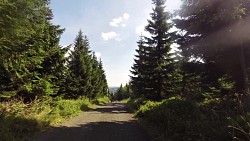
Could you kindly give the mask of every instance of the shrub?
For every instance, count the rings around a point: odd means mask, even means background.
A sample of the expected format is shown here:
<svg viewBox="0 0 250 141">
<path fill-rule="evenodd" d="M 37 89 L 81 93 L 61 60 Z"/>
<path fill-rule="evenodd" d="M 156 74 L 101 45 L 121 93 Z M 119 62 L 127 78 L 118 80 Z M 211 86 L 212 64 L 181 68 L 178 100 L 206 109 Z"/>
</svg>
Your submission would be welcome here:
<svg viewBox="0 0 250 141">
<path fill-rule="evenodd" d="M 26 138 L 32 135 L 36 132 L 40 131 L 40 129 L 39 124 L 43 121 L 39 121 L 32 117 L 32 114 L 31 114 L 34 110 L 33 105 L 29 104 L 25 104 L 19 100 L 12 100 L 12 101 L 0 103 L 0 124 L 1 122 L 0 130 L 0 134 L 1 140 L 12 141 L 20 140 L 21 141 Z"/>
<path fill-rule="evenodd" d="M 131 112 L 136 112 L 140 107 L 140 106 L 145 104 L 146 100 L 145 98 L 139 98 L 135 99 L 130 99 L 128 100 L 126 105 L 126 109 Z"/>
<path fill-rule="evenodd" d="M 13 100 L 8 102 L 4 102 L 0 103 L 0 124 L 1 122 L 0 131 L 0 140 L 13 141 L 20 141 L 25 140 L 26 137 L 29 137 L 36 133 L 49 127 L 50 126 L 58 124 L 66 120 L 67 119 L 77 115 L 82 111 L 89 109 L 92 105 L 88 98 L 83 98 L 75 100 L 70 100 L 56 99 L 48 98 L 41 100 L 37 100 L 27 104 L 24 103 L 19 100 Z"/>
<path fill-rule="evenodd" d="M 152 112 L 154 108 L 158 107 L 162 102 L 155 102 L 149 101 L 145 101 L 146 103 L 144 105 L 140 106 L 139 110 L 135 113 L 136 117 L 145 117 L 146 115 L 146 118 L 150 118 L 148 116 L 152 115 L 151 114 L 150 112 Z"/>
<path fill-rule="evenodd" d="M 92 101 L 94 104 L 101 105 L 106 104 L 111 102 L 109 97 L 105 96 L 104 97 L 100 97 L 95 99 Z"/>
<path fill-rule="evenodd" d="M 11 116 L 0 115 L 0 124 L 1 122 L 0 131 L 0 136 L 1 140 L 6 141 L 17 141 L 15 140 L 21 141 L 26 138 L 34 134 L 34 133 L 39 131 L 38 123 L 36 120 L 32 119 L 28 119 L 18 116 L 19 117 Z"/>
<path fill-rule="evenodd" d="M 202 107 L 200 107 L 192 102 L 183 100 L 177 97 L 172 98 L 158 102 L 147 101 L 144 105 L 143 104 L 140 108 L 136 113 L 136 117 L 138 117 L 143 124 L 146 125 L 150 133 L 154 138 L 156 140 L 164 141 L 169 140 L 224 140 L 228 140 L 226 124 L 226 118 L 219 118 L 213 114 L 208 112 L 209 113 L 203 113 Z"/>
</svg>

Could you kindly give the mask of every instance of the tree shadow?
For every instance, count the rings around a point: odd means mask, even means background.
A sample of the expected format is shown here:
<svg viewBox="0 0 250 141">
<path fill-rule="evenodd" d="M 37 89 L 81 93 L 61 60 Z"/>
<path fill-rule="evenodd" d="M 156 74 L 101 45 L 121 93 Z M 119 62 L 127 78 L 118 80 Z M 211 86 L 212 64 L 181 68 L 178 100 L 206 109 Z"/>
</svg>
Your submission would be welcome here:
<svg viewBox="0 0 250 141">
<path fill-rule="evenodd" d="M 82 112 L 83 111 L 87 111 L 91 110 L 91 109 L 88 104 L 82 104 L 80 108 Z"/>
<path fill-rule="evenodd" d="M 42 125 L 48 127 L 49 125 L 49 123 L 44 122 L 38 122 L 37 120 L 31 119 L 27 119 L 21 116 L 7 115 L 0 113 L 0 140 L 3 141 L 21 141 L 25 140 L 30 137 L 37 133 L 41 130 L 40 126 Z"/>
<path fill-rule="evenodd" d="M 113 114 L 111 113 L 115 114 L 126 113 L 130 113 L 125 109 L 125 105 L 124 103 L 114 102 L 115 103 L 110 103 L 102 106 L 98 108 L 91 110 L 94 111 L 102 113 L 104 113 Z"/>
<path fill-rule="evenodd" d="M 43 134 L 36 139 L 30 140 L 31 141 L 149 141 L 149 137 L 143 129 L 134 121 L 121 122 L 116 121 L 118 122 L 94 122 L 86 124 L 79 125 L 74 127 L 56 127 L 50 131 L 46 133 Z"/>
</svg>

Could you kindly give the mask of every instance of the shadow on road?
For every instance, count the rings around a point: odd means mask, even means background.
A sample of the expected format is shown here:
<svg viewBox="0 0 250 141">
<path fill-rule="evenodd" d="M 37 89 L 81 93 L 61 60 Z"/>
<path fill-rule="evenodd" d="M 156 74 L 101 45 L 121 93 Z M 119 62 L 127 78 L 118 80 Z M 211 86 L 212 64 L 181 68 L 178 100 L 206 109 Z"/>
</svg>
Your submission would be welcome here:
<svg viewBox="0 0 250 141">
<path fill-rule="evenodd" d="M 43 135 L 37 140 L 32 140 L 35 141 L 149 141 L 149 139 L 146 133 L 133 121 L 128 121 L 126 122 L 95 122 L 77 126 L 78 127 L 57 127 L 52 130 L 50 132 Z"/>
<path fill-rule="evenodd" d="M 114 103 L 110 103 L 103 106 L 95 109 L 91 111 L 96 111 L 102 113 L 107 113 L 111 114 L 113 113 L 117 114 L 122 113 L 130 113 L 125 110 L 125 105 L 124 103 L 116 102 L 112 102 Z"/>
<path fill-rule="evenodd" d="M 42 134 L 37 138 L 29 141 L 149 141 L 149 138 L 145 131 L 140 127 L 132 117 L 132 115 L 128 113 L 125 109 L 125 103 L 113 102 L 114 103 L 107 104 L 91 110 L 89 113 L 84 114 L 78 118 L 77 122 L 68 126 L 55 127 L 49 131 Z"/>
</svg>

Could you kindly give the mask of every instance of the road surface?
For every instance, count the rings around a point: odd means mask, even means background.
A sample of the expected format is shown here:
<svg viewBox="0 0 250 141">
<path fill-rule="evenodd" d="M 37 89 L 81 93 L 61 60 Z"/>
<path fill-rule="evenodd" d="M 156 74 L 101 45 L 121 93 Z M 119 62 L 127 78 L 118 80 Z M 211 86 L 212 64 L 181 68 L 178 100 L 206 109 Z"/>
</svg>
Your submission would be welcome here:
<svg viewBox="0 0 250 141">
<path fill-rule="evenodd" d="M 141 127 L 137 124 L 135 119 L 131 117 L 133 116 L 124 109 L 125 103 L 115 102 L 104 106 L 100 106 L 96 109 L 86 112 L 85 112 L 80 115 L 76 117 L 71 119 L 62 125 L 54 128 L 47 132 L 43 133 L 31 141 L 149 141 L 149 137 Z"/>
</svg>

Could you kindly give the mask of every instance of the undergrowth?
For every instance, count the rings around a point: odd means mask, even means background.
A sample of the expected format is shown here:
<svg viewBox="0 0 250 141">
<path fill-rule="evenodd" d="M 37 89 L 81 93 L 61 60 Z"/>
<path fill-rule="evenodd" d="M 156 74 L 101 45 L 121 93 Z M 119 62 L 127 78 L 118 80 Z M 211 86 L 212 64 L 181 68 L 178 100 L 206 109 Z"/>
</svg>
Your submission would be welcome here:
<svg viewBox="0 0 250 141">
<path fill-rule="evenodd" d="M 95 99 L 92 101 L 94 104 L 101 105 L 106 104 L 111 102 L 109 97 L 105 96 L 104 97 L 100 97 Z"/>
<path fill-rule="evenodd" d="M 130 110 L 134 111 L 135 115 L 139 120 L 142 125 L 147 129 L 153 140 L 158 141 L 186 140 L 193 140 L 208 141 L 212 140 L 216 141 L 225 140 L 236 140 L 238 141 L 249 140 L 250 134 L 249 114 L 247 116 L 237 115 L 229 115 L 224 111 L 216 107 L 216 105 L 212 102 L 208 102 L 204 104 L 197 103 L 181 99 L 180 97 L 174 97 L 158 102 L 149 101 L 144 99 L 132 99 L 128 101 L 127 106 Z"/>
<path fill-rule="evenodd" d="M 146 99 L 144 98 L 138 98 L 136 99 L 130 99 L 128 100 L 126 105 L 126 109 L 131 112 L 136 112 L 140 107 L 140 106 L 145 104 L 146 103 Z"/>
<path fill-rule="evenodd" d="M 13 100 L 6 102 L 0 102 L 0 124 L 1 122 L 0 131 L 0 141 L 21 141 L 26 139 L 38 132 L 46 129 L 51 126 L 59 124 L 68 119 L 79 114 L 81 112 L 93 107 L 93 106 L 87 98 L 82 98 L 75 100 L 66 100 L 58 98 L 56 99 L 50 99 L 43 100 L 36 100 L 31 103 L 27 104 L 24 103 L 19 100 Z"/>
</svg>

